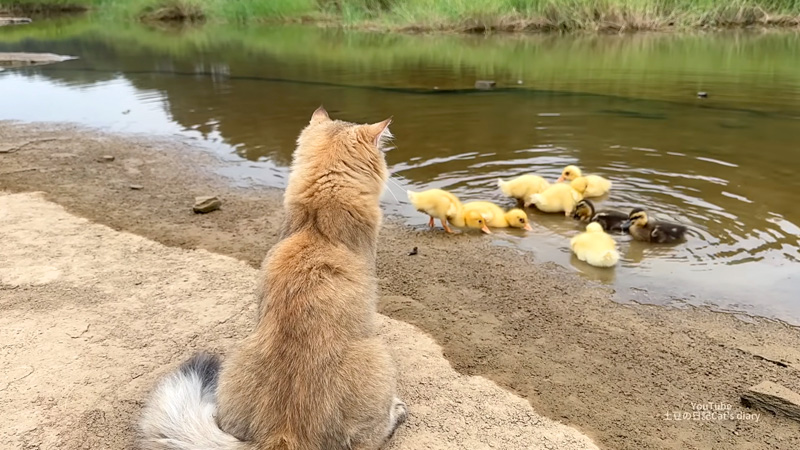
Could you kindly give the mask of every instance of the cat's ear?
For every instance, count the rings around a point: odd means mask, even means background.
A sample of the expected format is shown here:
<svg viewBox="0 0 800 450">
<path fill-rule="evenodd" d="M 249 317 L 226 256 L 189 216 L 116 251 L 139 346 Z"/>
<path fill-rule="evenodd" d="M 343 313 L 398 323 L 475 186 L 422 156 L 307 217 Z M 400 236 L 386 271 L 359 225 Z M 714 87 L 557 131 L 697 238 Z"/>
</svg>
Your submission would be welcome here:
<svg viewBox="0 0 800 450">
<path fill-rule="evenodd" d="M 330 120 L 329 116 L 327 112 L 322 105 L 313 112 L 310 123 L 317 123 Z"/>
<path fill-rule="evenodd" d="M 374 144 L 380 148 L 382 143 L 387 140 L 392 138 L 392 136 L 388 128 L 388 127 L 392 121 L 392 116 L 383 121 L 368 125 L 367 126 L 367 131 L 370 138 L 374 143 Z"/>
</svg>

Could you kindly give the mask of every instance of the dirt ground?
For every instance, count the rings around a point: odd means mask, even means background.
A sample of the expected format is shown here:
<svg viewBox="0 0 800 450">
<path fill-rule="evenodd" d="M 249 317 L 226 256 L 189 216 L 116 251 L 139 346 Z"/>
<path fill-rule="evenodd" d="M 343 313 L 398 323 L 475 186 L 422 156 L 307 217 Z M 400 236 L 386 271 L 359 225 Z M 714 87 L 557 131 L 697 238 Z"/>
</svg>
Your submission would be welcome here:
<svg viewBox="0 0 800 450">
<path fill-rule="evenodd" d="M 484 376 L 528 400 L 536 412 L 580 429 L 604 449 L 800 449 L 800 424 L 768 415 L 736 417 L 738 413 L 759 413 L 739 405 L 739 394 L 746 388 L 767 379 L 800 391 L 800 331 L 783 323 L 759 319 L 747 321 L 697 308 L 676 309 L 614 303 L 608 290 L 551 264 L 541 264 L 521 252 L 492 245 L 487 236 L 468 233 L 452 236 L 386 221 L 379 250 L 379 271 L 383 300 L 380 311 L 393 319 L 413 324 L 430 334 L 443 349 L 444 355 L 460 374 Z M 269 247 L 275 242 L 281 217 L 280 192 L 263 188 L 235 188 L 212 170 L 223 163 L 187 142 L 102 135 L 76 128 L 0 123 L 0 190 L 11 192 L 44 191 L 46 198 L 66 208 L 72 214 L 173 247 L 205 250 L 232 257 L 256 268 Z M 710 403 L 732 411 L 733 420 L 693 420 L 693 405 Z M 223 209 L 204 216 L 191 213 L 194 196 L 217 194 L 223 199 Z M 219 336 L 195 333 L 187 343 L 190 347 L 223 349 Z M 0 309 L 36 312 L 44 307 L 31 290 L 29 305 L 0 303 Z M 179 354 L 153 355 L 149 368 L 170 364 L 190 350 L 175 346 Z M 87 432 L 101 435 L 121 423 L 118 418 Z M 163 339 L 174 339 L 176 329 L 163 325 Z M 115 161 L 105 162 L 101 155 L 114 155 Z M 409 256 L 411 248 L 418 247 L 420 254 Z"/>
<path fill-rule="evenodd" d="M 248 333 L 255 318 L 254 282 L 258 272 L 239 260 L 207 252 L 171 248 L 132 234 L 115 231 L 72 215 L 35 193 L 0 195 L 0 218 L 5 254 L 0 261 L 0 285 L 5 291 L 0 327 L 5 331 L 0 366 L 9 377 L 1 386 L 4 417 L 0 430 L 0 441 L 9 448 L 78 449 L 123 449 L 132 447 L 133 425 L 143 401 L 158 377 L 201 348 L 223 353 Z M 598 450 L 591 440 L 573 429 L 539 416 L 526 401 L 484 378 L 459 375 L 450 366 L 433 340 L 414 326 L 380 316 L 381 334 L 390 345 L 402 376 L 398 392 L 412 407 L 410 419 L 388 448 L 397 450 L 434 449 L 518 448 L 581 450 Z"/>
</svg>

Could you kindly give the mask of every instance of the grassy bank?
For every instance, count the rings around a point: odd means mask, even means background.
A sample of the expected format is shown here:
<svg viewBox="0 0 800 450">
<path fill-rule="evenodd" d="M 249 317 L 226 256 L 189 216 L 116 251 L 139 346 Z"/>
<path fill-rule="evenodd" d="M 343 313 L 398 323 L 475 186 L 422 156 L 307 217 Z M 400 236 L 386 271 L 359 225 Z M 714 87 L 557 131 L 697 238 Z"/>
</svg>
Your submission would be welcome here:
<svg viewBox="0 0 800 450">
<path fill-rule="evenodd" d="M 0 9 L 20 13 L 72 10 L 90 10 L 101 16 L 110 16 L 116 19 L 155 21 L 272 22 L 308 21 L 352 27 L 414 31 L 565 31 L 578 30 L 611 31 L 680 29 L 757 26 L 800 26 L 800 0 L 0 0 Z"/>
</svg>

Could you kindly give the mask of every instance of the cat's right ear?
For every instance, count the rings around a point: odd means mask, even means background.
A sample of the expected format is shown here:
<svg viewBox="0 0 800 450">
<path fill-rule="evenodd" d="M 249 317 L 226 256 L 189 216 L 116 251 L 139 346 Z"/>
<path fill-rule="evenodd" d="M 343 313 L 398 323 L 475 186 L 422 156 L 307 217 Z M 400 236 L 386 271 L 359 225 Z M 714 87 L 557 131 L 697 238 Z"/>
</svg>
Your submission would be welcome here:
<svg viewBox="0 0 800 450">
<path fill-rule="evenodd" d="M 315 110 L 311 118 L 310 123 L 319 123 L 325 121 L 329 121 L 330 119 L 328 113 L 324 108 L 325 107 L 321 106 Z"/>
</svg>

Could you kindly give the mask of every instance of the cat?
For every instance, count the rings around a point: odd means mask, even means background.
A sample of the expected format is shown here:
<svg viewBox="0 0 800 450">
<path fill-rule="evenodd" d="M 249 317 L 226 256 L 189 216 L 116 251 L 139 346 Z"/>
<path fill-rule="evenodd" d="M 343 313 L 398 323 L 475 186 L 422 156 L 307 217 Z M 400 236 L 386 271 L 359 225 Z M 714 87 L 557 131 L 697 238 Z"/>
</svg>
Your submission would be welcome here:
<svg viewBox="0 0 800 450">
<path fill-rule="evenodd" d="M 396 369 L 385 345 L 377 334 L 377 301 L 376 246 L 382 218 L 379 199 L 389 173 L 381 150 L 391 134 L 388 128 L 392 118 L 373 124 L 357 124 L 331 119 L 323 107 L 319 107 L 298 137 L 284 200 L 285 218 L 280 241 L 266 255 L 257 293 L 260 302 L 255 330 L 222 362 L 218 356 L 199 353 L 160 381 L 146 404 L 139 425 L 139 445 L 146 450 L 187 449 L 332 450 L 372 450 L 381 448 L 407 418 L 407 407 L 396 395 Z"/>
</svg>

